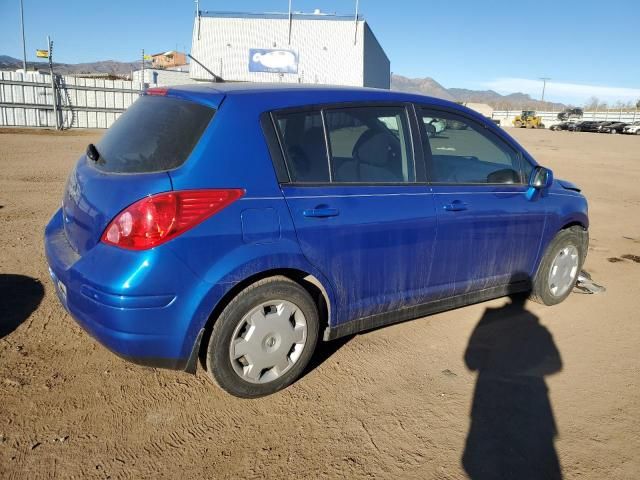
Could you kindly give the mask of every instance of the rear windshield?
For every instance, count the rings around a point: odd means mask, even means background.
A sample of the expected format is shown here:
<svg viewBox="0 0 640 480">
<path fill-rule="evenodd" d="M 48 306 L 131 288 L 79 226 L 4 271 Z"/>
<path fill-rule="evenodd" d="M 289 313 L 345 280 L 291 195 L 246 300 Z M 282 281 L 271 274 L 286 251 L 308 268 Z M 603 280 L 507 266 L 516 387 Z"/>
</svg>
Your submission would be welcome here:
<svg viewBox="0 0 640 480">
<path fill-rule="evenodd" d="M 133 103 L 108 130 L 96 146 L 100 156 L 95 166 L 102 171 L 117 173 L 142 173 L 162 171 L 173 169 L 184 163 L 197 143 L 214 114 L 214 110 L 206 106 L 169 97 L 153 96 L 143 96 Z"/>
</svg>

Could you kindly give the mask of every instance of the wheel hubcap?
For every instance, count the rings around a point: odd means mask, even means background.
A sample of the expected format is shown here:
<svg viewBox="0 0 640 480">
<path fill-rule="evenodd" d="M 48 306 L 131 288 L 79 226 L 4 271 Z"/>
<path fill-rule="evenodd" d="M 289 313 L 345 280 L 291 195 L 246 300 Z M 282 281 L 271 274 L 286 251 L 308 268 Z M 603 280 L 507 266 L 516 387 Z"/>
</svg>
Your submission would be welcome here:
<svg viewBox="0 0 640 480">
<path fill-rule="evenodd" d="M 569 245 L 562 249 L 556 256 L 550 268 L 548 281 L 551 294 L 557 297 L 564 295 L 574 284 L 578 272 L 579 256 L 577 248 L 573 245 Z"/>
<path fill-rule="evenodd" d="M 235 372 L 243 379 L 252 383 L 265 383 L 275 380 L 285 373 L 297 362 L 301 355 L 307 338 L 307 324 L 306 319 L 300 308 L 293 303 L 285 300 L 273 300 L 261 304 L 254 308 L 245 315 L 234 330 L 229 350 L 230 358 Z"/>
</svg>

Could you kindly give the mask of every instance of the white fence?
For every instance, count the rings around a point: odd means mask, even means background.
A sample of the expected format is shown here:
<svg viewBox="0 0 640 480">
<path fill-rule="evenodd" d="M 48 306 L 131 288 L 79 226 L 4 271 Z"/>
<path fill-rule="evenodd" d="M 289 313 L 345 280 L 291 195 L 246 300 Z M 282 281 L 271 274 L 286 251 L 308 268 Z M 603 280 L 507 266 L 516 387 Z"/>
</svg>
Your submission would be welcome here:
<svg viewBox="0 0 640 480">
<path fill-rule="evenodd" d="M 142 85 L 130 81 L 83 78 L 68 76 L 56 76 L 56 90 L 58 123 L 63 128 L 108 128 L 122 112 L 126 110 L 140 95 Z M 39 74 L 27 74 L 8 72 L 0 72 L 0 126 L 33 127 L 56 127 L 56 122 L 50 76 Z"/>
<path fill-rule="evenodd" d="M 617 121 L 629 123 L 640 121 L 640 111 L 636 110 L 629 111 L 622 110 L 608 109 L 606 110 L 585 111 L 581 120 L 586 121 Z M 513 126 L 513 121 L 517 115 L 521 115 L 521 110 L 501 110 L 493 110 L 492 119 L 500 120 L 501 126 L 506 127 Z M 559 111 L 537 111 L 536 114 L 542 118 L 542 122 L 548 127 L 561 121 L 557 118 Z"/>
<path fill-rule="evenodd" d="M 74 77 L 70 76 L 56 76 L 56 92 L 58 124 L 63 128 L 108 128 L 138 97 L 142 90 L 142 84 L 138 81 L 112 80 Z M 25 74 L 5 71 L 0 73 L 0 126 L 56 128 L 56 122 L 50 76 L 39 74 Z M 585 111 L 582 120 L 621 121 L 631 123 L 640 120 L 640 111 L 609 110 Z M 493 119 L 500 120 L 501 126 L 506 127 L 513 126 L 513 119 L 522 112 L 518 110 L 495 110 L 492 115 Z M 537 111 L 546 127 L 559 122 L 556 111 Z"/>
</svg>

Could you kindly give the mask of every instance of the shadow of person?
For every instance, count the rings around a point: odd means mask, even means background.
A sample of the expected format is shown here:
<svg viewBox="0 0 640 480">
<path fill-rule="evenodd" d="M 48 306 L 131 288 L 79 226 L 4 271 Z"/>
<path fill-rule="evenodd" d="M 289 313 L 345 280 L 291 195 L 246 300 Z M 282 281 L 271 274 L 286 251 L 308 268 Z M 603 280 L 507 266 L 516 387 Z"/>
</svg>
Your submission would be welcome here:
<svg viewBox="0 0 640 480">
<path fill-rule="evenodd" d="M 27 276 L 12 274 L 0 274 L 0 338 L 3 338 L 15 330 L 20 324 L 24 322 L 39 305 L 44 295 L 44 288 L 40 281 Z"/>
<path fill-rule="evenodd" d="M 562 367 L 561 357 L 549 331 L 539 323 L 539 318 L 525 309 L 526 295 L 511 295 L 511 302 L 500 308 L 487 308 L 471 335 L 465 354 L 465 362 L 468 368 L 478 372 L 477 380 L 471 412 L 471 423 L 462 460 L 464 469 L 472 480 L 507 479 L 562 479 L 561 469 L 554 444 L 557 430 L 544 376 L 561 371 Z"/>
</svg>

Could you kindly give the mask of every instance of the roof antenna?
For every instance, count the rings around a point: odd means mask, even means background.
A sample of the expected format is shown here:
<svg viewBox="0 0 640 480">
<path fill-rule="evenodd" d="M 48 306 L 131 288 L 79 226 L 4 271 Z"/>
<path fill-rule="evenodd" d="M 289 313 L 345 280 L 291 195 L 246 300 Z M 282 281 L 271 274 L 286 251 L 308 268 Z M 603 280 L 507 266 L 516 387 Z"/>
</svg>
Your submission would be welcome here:
<svg viewBox="0 0 640 480">
<path fill-rule="evenodd" d="M 289 22 L 288 41 L 289 46 L 291 44 L 291 40 L 292 20 L 292 0 L 289 0 L 288 5 L 288 18 Z"/>
<path fill-rule="evenodd" d="M 217 83 L 224 82 L 224 80 L 222 77 L 215 74 L 202 63 L 191 55 L 192 54 L 187 54 L 188 57 L 195 62 L 213 77 L 213 81 Z"/>
<path fill-rule="evenodd" d="M 355 4 L 355 8 L 354 27 L 354 45 L 356 45 L 357 41 L 357 30 L 358 14 L 359 0 L 356 0 Z"/>
</svg>

